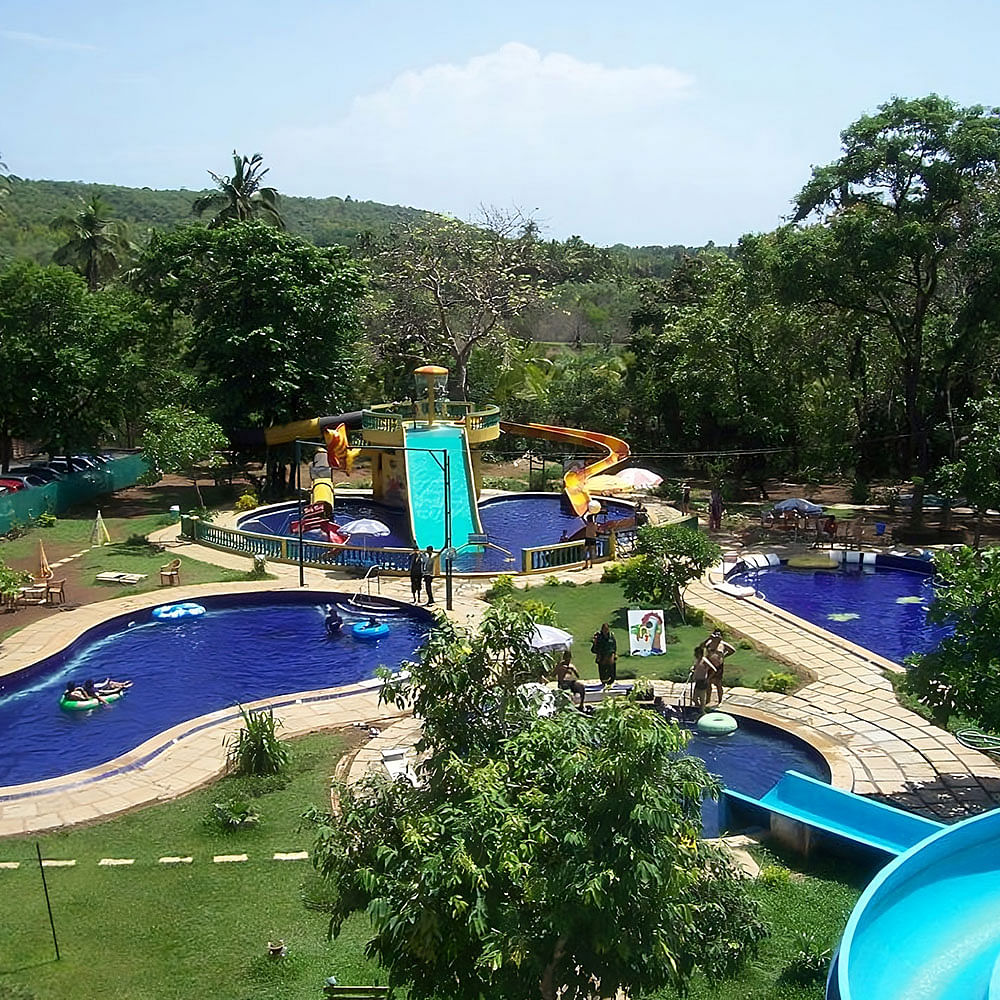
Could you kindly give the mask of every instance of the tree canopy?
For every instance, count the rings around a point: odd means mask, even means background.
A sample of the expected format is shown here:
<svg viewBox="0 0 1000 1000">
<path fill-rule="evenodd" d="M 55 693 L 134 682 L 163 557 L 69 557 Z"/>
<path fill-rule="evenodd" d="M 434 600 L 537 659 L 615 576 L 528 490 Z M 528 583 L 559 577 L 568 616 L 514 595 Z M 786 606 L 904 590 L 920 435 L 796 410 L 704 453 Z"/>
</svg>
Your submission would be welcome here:
<svg viewBox="0 0 1000 1000">
<path fill-rule="evenodd" d="M 682 988 L 698 967 L 711 977 L 733 974 L 754 951 L 765 931 L 729 860 L 699 837 L 701 794 L 718 790 L 700 761 L 682 754 L 685 737 L 677 727 L 625 700 L 608 701 L 590 718 L 567 706 L 544 710 L 520 685 L 540 676 L 542 661 L 527 645 L 531 621 L 511 607 L 489 611 L 478 636 L 468 635 L 450 621 L 440 621 L 409 680 L 392 680 L 384 697 L 399 708 L 410 704 L 424 725 L 418 749 L 426 755 L 418 787 L 373 776 L 354 786 L 337 786 L 337 815 L 312 817 L 319 825 L 313 864 L 330 881 L 334 934 L 351 912 L 365 909 L 373 925 L 368 951 L 389 969 L 392 984 L 407 984 L 412 998 L 554 997 L 589 995 L 596 981 L 605 996 L 619 987 L 638 992 L 673 983 Z"/>
<path fill-rule="evenodd" d="M 242 156 L 233 150 L 233 174 L 229 176 L 220 176 L 208 170 L 218 190 L 196 199 L 192 207 L 194 214 L 201 216 L 208 210 L 215 213 L 209 223 L 209 228 L 216 228 L 233 223 L 257 218 L 282 230 L 286 227 L 278 206 L 279 197 L 276 189 L 262 184 L 263 177 L 269 172 L 269 168 L 262 168 L 263 159 L 260 153 L 255 153 L 252 157 Z"/>
</svg>

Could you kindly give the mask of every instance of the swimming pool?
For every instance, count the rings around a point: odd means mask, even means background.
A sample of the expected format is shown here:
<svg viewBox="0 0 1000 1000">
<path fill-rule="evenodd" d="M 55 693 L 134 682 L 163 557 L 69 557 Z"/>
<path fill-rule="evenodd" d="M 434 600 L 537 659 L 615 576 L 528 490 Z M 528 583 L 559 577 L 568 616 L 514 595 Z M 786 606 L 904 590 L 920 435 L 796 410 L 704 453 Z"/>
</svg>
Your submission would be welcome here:
<svg viewBox="0 0 1000 1000">
<path fill-rule="evenodd" d="M 755 587 L 759 597 L 825 629 L 898 663 L 911 653 L 931 651 L 949 632 L 948 626 L 928 624 L 926 615 L 928 606 L 933 598 L 932 578 L 929 572 L 917 572 L 882 565 L 838 567 L 832 564 L 830 569 L 797 569 L 784 565 L 765 570 L 743 572 L 728 578 L 731 583 Z"/>
<path fill-rule="evenodd" d="M 278 695 L 342 686 L 370 678 L 379 664 L 395 668 L 419 649 L 433 621 L 428 613 L 401 604 L 385 617 L 391 632 L 376 642 L 355 640 L 349 633 L 330 639 L 325 632 L 326 604 L 346 601 L 350 595 L 333 592 L 273 592 L 206 597 L 198 601 L 208 609 L 202 617 L 155 621 L 149 609 L 124 614 L 86 632 L 67 649 L 0 681 L 0 787 L 67 774 L 108 762 L 179 723 L 221 709 Z M 68 682 L 108 677 L 133 679 L 134 685 L 123 700 L 87 713 L 60 710 L 57 700 Z"/>
<path fill-rule="evenodd" d="M 503 552 L 495 548 L 461 550 L 453 565 L 458 572 L 520 572 L 522 549 L 558 543 L 563 532 L 570 536 L 582 527 L 582 521 L 562 495 L 539 493 L 497 497 L 481 501 L 478 506 L 483 528 L 491 543 L 507 551 Z M 391 530 L 389 535 L 369 539 L 369 544 L 378 547 L 408 547 L 412 544 L 407 511 L 389 507 L 365 497 L 337 495 L 334 502 L 334 521 L 340 524 L 359 518 L 371 518 L 382 522 Z M 244 531 L 294 537 L 289 525 L 298 518 L 298 504 L 287 504 L 239 519 L 239 528 Z M 634 517 L 634 507 L 621 502 L 601 498 L 602 510 L 599 520 L 616 520 Z M 307 532 L 305 537 L 315 540 L 324 540 L 320 532 Z"/>
<path fill-rule="evenodd" d="M 803 740 L 772 725 L 740 717 L 738 730 L 729 736 L 711 737 L 694 732 L 685 752 L 703 760 L 710 772 L 720 777 L 726 788 L 759 798 L 778 782 L 785 770 L 792 769 L 829 783 L 831 776 L 829 765 L 820 753 Z M 703 834 L 707 837 L 719 836 L 719 802 L 707 798 L 702 805 Z"/>
</svg>

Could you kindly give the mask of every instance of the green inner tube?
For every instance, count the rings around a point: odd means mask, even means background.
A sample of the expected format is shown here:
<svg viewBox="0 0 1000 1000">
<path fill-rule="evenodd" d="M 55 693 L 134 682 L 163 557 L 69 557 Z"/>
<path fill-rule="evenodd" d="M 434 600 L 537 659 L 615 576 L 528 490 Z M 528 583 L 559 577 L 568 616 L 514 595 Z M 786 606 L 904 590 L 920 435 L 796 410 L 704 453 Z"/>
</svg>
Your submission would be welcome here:
<svg viewBox="0 0 1000 1000">
<path fill-rule="evenodd" d="M 91 699 L 79 701 L 75 700 L 66 700 L 64 695 L 60 697 L 59 706 L 63 709 L 69 711 L 84 711 L 94 709 L 101 706 L 101 702 L 96 699 Z M 105 702 L 114 702 L 122 698 L 125 692 L 120 691 L 103 696 Z"/>
<path fill-rule="evenodd" d="M 736 731 L 738 727 L 737 721 L 733 716 L 720 712 L 712 712 L 704 715 L 698 720 L 696 727 L 698 732 L 705 735 L 728 735 Z"/>
</svg>

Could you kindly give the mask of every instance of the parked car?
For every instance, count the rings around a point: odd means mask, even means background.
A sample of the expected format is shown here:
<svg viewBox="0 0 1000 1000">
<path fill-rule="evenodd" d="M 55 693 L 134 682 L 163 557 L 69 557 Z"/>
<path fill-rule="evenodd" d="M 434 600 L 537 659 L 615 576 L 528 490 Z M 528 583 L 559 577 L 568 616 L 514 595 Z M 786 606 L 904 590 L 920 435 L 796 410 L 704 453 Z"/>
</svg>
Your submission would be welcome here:
<svg viewBox="0 0 1000 1000">
<path fill-rule="evenodd" d="M 86 460 L 79 456 L 72 456 L 69 461 L 72 464 L 68 464 L 65 458 L 54 459 L 46 464 L 46 467 L 65 474 L 69 472 L 85 471 L 94 467 L 94 463 Z"/>
<path fill-rule="evenodd" d="M 57 471 L 41 465 L 33 465 L 35 466 L 10 468 L 9 473 L 20 476 L 29 475 L 35 476 L 42 479 L 48 483 L 57 481 L 63 478 L 63 474 Z"/>
<path fill-rule="evenodd" d="M 26 484 L 19 480 L 0 478 L 0 486 L 11 492 L 16 492 L 26 488 Z"/>
<path fill-rule="evenodd" d="M 11 471 L 3 475 L 5 480 L 14 480 L 22 482 L 25 486 L 32 487 L 41 487 L 47 485 L 47 480 L 34 474 L 27 474 L 15 473 Z"/>
</svg>

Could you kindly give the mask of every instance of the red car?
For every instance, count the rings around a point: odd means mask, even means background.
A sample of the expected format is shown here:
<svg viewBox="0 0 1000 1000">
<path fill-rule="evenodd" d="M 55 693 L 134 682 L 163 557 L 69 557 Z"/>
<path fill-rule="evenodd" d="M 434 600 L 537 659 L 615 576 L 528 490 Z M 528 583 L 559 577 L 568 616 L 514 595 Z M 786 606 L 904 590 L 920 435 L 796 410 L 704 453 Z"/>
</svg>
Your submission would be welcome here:
<svg viewBox="0 0 1000 1000">
<path fill-rule="evenodd" d="M 15 492 L 26 488 L 26 484 L 20 480 L 0 478 L 0 486 L 4 487 L 11 492 Z"/>
</svg>

